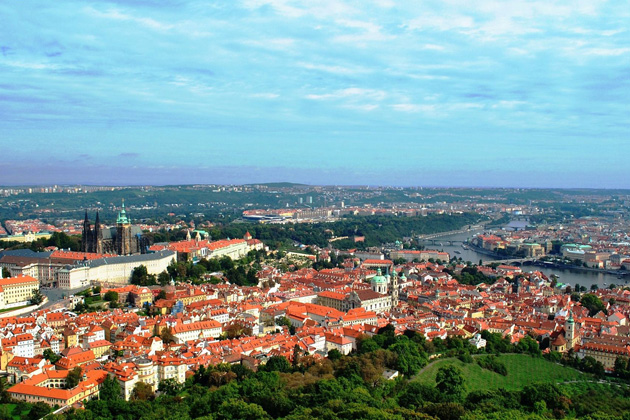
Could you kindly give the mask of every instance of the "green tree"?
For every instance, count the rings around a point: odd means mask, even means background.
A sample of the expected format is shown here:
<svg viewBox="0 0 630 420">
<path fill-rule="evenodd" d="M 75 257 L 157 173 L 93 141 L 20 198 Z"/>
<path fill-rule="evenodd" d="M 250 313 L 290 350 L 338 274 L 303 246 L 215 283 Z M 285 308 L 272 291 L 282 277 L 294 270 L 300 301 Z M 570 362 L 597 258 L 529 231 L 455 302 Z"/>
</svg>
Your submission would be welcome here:
<svg viewBox="0 0 630 420">
<path fill-rule="evenodd" d="M 100 294 L 101 290 L 102 290 L 100 285 L 98 285 L 94 287 L 92 291 L 93 294 Z"/>
<path fill-rule="evenodd" d="M 436 387 L 441 394 L 443 399 L 446 401 L 458 401 L 462 398 L 463 390 L 464 378 L 460 369 L 452 365 L 439 368 L 436 377 Z"/>
<path fill-rule="evenodd" d="M 264 370 L 268 372 L 272 372 L 274 371 L 286 373 L 291 371 L 291 365 L 287 359 L 283 356 L 272 356 L 267 362 L 264 366 Z"/>
<path fill-rule="evenodd" d="M 2 278 L 10 278 L 11 276 L 11 274 L 8 268 L 7 267 L 3 267 L 2 270 Z"/>
<path fill-rule="evenodd" d="M 142 286 L 147 286 L 154 285 L 156 281 L 155 275 L 149 275 L 147 271 L 147 266 L 141 265 L 137 267 L 132 271 L 131 284 Z"/>
<path fill-rule="evenodd" d="M 49 349 L 45 349 L 42 356 L 52 364 L 55 364 L 57 361 L 61 359 L 61 356 L 54 353 L 52 350 L 48 348 Z"/>
<path fill-rule="evenodd" d="M 33 292 L 30 302 L 35 305 L 38 305 L 42 303 L 44 299 L 44 297 L 41 292 L 37 289 L 36 288 Z"/>
<path fill-rule="evenodd" d="M 421 368 L 427 364 L 427 359 L 425 355 L 421 354 L 416 343 L 409 340 L 406 336 L 397 337 L 397 341 L 387 349 L 398 355 L 396 365 L 396 369 L 399 370 L 402 374 L 410 376 L 416 374 Z"/>
<path fill-rule="evenodd" d="M 104 300 L 108 302 L 118 302 L 119 296 L 118 292 L 111 290 L 107 292 L 106 292 L 104 296 Z"/>
<path fill-rule="evenodd" d="M 219 407 L 216 414 L 216 420 L 260 420 L 269 419 L 270 417 L 260 405 L 251 403 L 236 399 L 231 399 L 223 402 Z"/>
<path fill-rule="evenodd" d="M 5 377 L 1 377 L 0 380 L 0 404 L 5 404 L 10 402 L 11 400 L 10 394 L 8 393 L 8 389 L 9 387 L 7 381 Z"/>
<path fill-rule="evenodd" d="M 99 394 L 99 398 L 104 401 L 109 401 L 116 400 L 121 398 L 122 392 L 121 388 L 117 380 L 108 375 L 103 382 L 100 389 Z"/>
<path fill-rule="evenodd" d="M 37 402 L 33 404 L 27 418 L 30 420 L 38 420 L 42 418 L 51 412 L 51 408 L 48 404 L 41 402 Z"/>
<path fill-rule="evenodd" d="M 13 420 L 13 417 L 11 411 L 12 411 L 9 405 L 7 404 L 1 404 L 0 407 L 0 420 Z"/>
<path fill-rule="evenodd" d="M 76 387 L 78 385 L 82 378 L 82 370 L 80 367 L 76 367 L 71 370 L 70 371 L 67 376 L 66 379 L 65 389 L 72 389 Z"/>
<path fill-rule="evenodd" d="M 589 316 L 593 316 L 601 311 L 606 312 L 605 306 L 599 297 L 593 294 L 585 294 L 580 298 L 580 303 L 589 310 Z"/>
<path fill-rule="evenodd" d="M 145 401 L 154 399 L 155 395 L 150 385 L 142 382 L 137 382 L 134 387 L 131 396 L 131 400 L 138 400 Z"/>
<path fill-rule="evenodd" d="M 332 349 L 328 351 L 327 356 L 331 361 L 335 361 L 341 359 L 339 358 L 343 357 L 342 353 L 339 350 L 335 349 Z"/>
<path fill-rule="evenodd" d="M 182 384 L 180 384 L 172 378 L 170 378 L 159 382 L 158 391 L 167 395 L 172 396 L 176 396 L 181 392 L 183 388 Z"/>
<path fill-rule="evenodd" d="M 160 291 L 156 297 L 156 300 L 165 299 L 166 299 L 166 291 L 164 289 L 160 290 Z"/>
<path fill-rule="evenodd" d="M 165 286 L 169 284 L 171 280 L 171 278 L 168 272 L 166 271 L 164 271 L 160 273 L 157 278 L 158 283 L 162 286 Z"/>
</svg>

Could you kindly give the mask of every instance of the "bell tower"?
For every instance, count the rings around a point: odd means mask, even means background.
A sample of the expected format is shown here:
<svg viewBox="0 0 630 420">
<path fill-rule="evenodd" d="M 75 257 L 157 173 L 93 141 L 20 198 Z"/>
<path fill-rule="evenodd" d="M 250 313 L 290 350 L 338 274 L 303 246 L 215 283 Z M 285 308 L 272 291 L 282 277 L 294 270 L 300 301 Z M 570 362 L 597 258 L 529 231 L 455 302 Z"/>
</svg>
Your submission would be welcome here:
<svg viewBox="0 0 630 420">
<path fill-rule="evenodd" d="M 132 237 L 131 230 L 131 225 L 129 220 L 127 217 L 125 209 L 124 198 L 122 204 L 122 208 L 118 215 L 116 225 L 117 232 L 116 239 L 116 250 L 118 255 L 129 255 L 132 253 L 131 238 Z"/>
</svg>

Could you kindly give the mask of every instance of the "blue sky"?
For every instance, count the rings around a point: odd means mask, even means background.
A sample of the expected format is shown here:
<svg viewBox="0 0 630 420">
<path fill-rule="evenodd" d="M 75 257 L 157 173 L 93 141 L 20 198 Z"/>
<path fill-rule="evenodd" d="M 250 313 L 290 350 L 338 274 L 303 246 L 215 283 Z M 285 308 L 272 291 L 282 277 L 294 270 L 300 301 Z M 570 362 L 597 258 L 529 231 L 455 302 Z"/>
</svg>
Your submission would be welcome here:
<svg viewBox="0 0 630 420">
<path fill-rule="evenodd" d="M 630 8 L 626 1 L 551 1 L 273 0 L 194 1 L 163 0 L 71 1 L 0 2 L 0 184 L 66 183 L 125 184 L 235 183 L 285 181 L 321 184 L 456 186 L 581 187 L 630 188 Z"/>
</svg>

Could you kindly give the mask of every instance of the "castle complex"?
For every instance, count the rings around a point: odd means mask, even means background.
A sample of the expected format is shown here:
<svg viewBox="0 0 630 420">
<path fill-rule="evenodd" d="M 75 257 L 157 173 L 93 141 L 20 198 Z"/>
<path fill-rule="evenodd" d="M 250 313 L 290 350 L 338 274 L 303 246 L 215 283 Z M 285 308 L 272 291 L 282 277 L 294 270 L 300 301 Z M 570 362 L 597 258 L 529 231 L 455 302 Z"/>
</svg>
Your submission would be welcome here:
<svg viewBox="0 0 630 420">
<path fill-rule="evenodd" d="M 81 250 L 84 252 L 107 254 L 128 255 L 141 253 L 145 253 L 150 243 L 148 238 L 144 236 L 141 230 L 138 226 L 131 225 L 130 221 L 126 214 L 125 206 L 123 200 L 122 209 L 118 215 L 115 227 L 102 227 L 100 223 L 98 210 L 97 210 L 95 223 L 93 229 L 88 219 L 87 211 L 86 210 L 82 233 Z"/>
</svg>

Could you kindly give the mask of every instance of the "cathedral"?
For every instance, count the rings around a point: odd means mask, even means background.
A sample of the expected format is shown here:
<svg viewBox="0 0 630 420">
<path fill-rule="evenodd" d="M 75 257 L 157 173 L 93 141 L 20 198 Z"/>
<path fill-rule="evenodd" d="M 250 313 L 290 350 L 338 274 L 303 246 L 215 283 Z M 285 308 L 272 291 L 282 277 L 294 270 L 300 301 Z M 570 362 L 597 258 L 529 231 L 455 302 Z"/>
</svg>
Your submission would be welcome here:
<svg viewBox="0 0 630 420">
<path fill-rule="evenodd" d="M 106 254 L 129 255 L 134 254 L 145 253 L 150 245 L 149 238 L 144 235 L 138 226 L 131 225 L 129 218 L 127 217 L 123 200 L 122 209 L 118 215 L 115 227 L 102 227 L 100 223 L 98 210 L 97 210 L 95 223 L 93 229 L 88 219 L 87 209 L 83 226 L 81 248 L 82 252 L 88 252 Z"/>
</svg>

